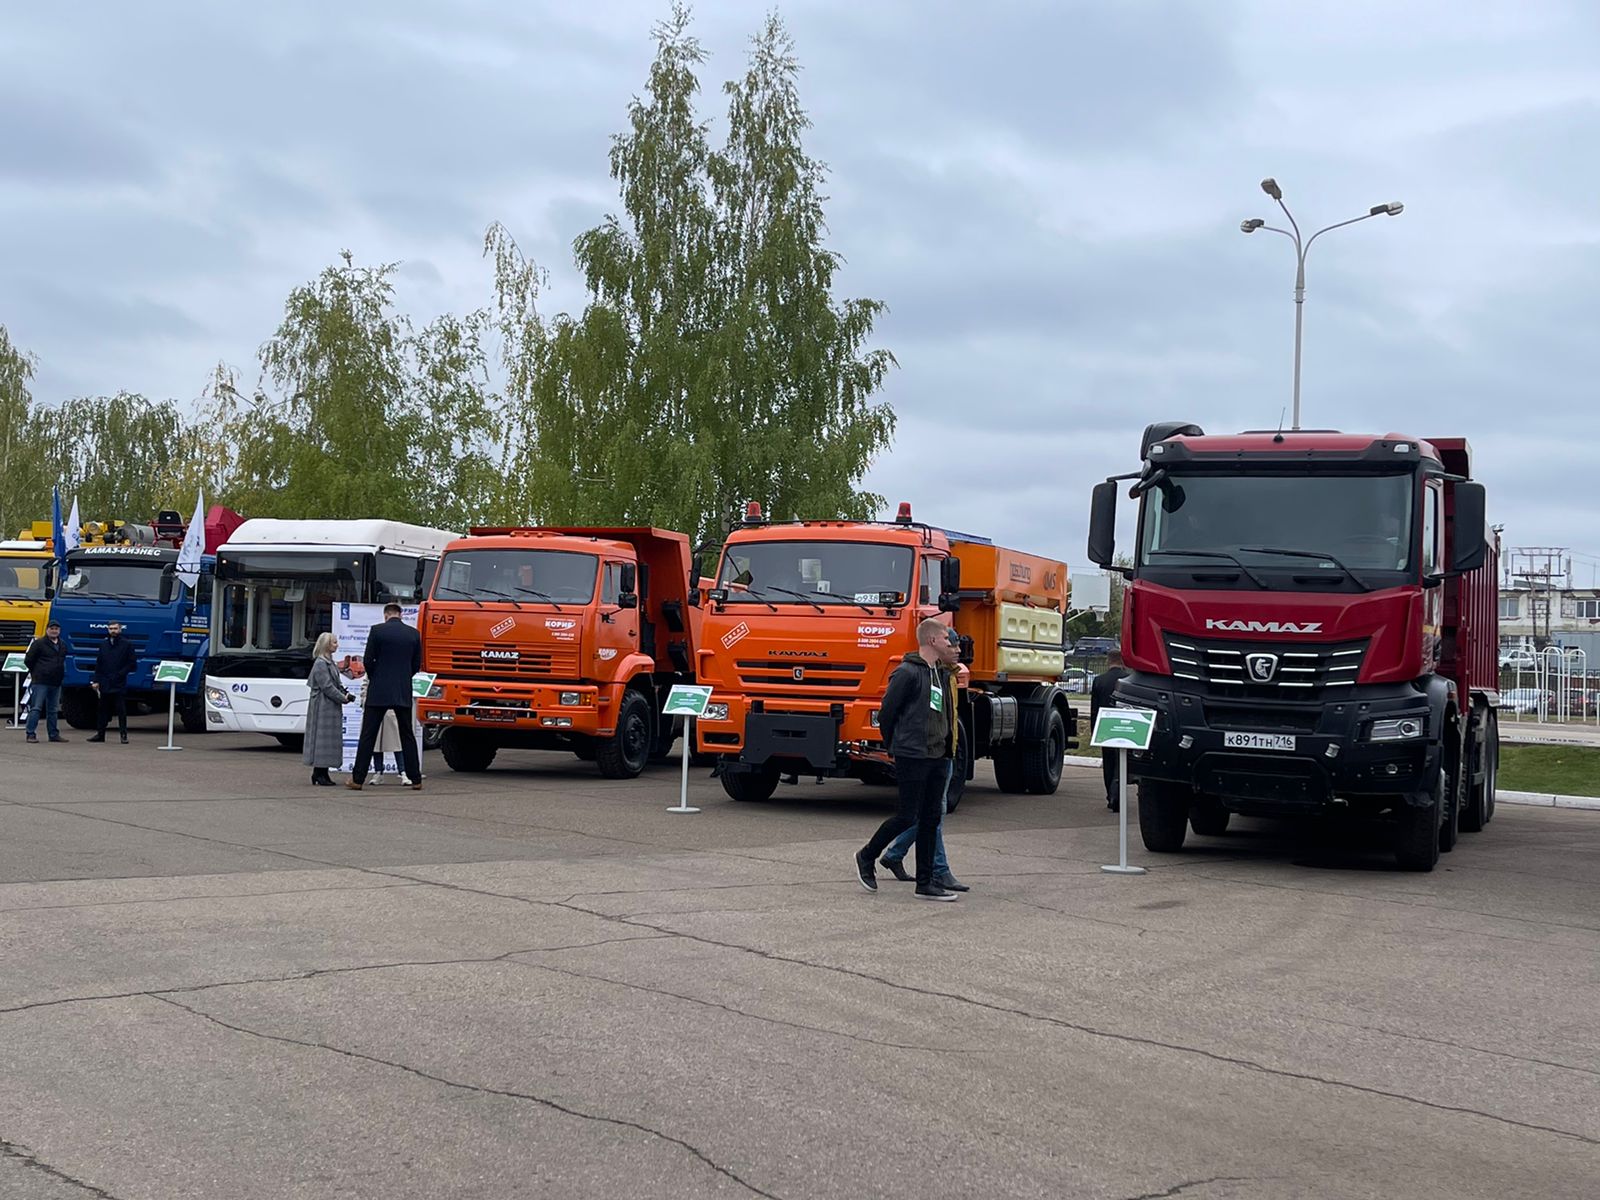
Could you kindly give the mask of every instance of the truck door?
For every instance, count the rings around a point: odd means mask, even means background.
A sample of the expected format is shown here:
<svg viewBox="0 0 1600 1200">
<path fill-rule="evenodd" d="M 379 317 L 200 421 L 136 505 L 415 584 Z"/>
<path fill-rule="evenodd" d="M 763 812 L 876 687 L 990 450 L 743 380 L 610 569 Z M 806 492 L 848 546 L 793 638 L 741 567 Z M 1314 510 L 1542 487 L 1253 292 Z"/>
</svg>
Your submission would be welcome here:
<svg viewBox="0 0 1600 1200">
<path fill-rule="evenodd" d="M 613 678 L 616 660 L 636 651 L 639 644 L 639 618 L 642 608 L 624 609 L 618 604 L 623 591 L 623 561 L 605 561 L 602 566 L 599 611 L 595 637 L 596 678 Z"/>
<path fill-rule="evenodd" d="M 1421 569 L 1424 577 L 1435 576 L 1443 572 L 1442 539 L 1442 484 L 1437 480 L 1428 480 L 1423 493 L 1422 530 L 1420 549 Z M 1443 587 L 1432 587 L 1424 591 L 1423 641 L 1422 646 L 1424 667 L 1430 670 L 1436 668 L 1439 661 L 1444 591 Z"/>
</svg>

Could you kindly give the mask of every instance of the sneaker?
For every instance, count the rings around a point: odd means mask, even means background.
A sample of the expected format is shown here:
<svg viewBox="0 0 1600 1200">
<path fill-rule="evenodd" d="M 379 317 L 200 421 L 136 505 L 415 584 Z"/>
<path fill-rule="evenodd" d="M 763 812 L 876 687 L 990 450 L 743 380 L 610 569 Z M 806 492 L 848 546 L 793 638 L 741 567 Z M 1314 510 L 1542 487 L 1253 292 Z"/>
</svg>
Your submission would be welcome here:
<svg viewBox="0 0 1600 1200">
<path fill-rule="evenodd" d="M 71 740 L 59 735 L 49 737 L 49 742 L 54 743 L 65 743 Z"/>
<path fill-rule="evenodd" d="M 126 745 L 129 741 L 127 733 L 120 733 L 120 743 Z"/>
<path fill-rule="evenodd" d="M 370 776 L 367 782 L 372 786 L 378 786 L 382 784 L 383 780 L 383 775 L 380 773 L 375 773 L 374 775 Z"/>
<path fill-rule="evenodd" d="M 915 877 L 906 871 L 903 864 L 903 859 L 892 859 L 885 857 L 879 860 L 879 864 L 891 873 L 900 882 L 914 882 Z"/>
<path fill-rule="evenodd" d="M 30 734 L 26 736 L 26 742 L 30 744 L 37 744 L 39 740 L 36 735 Z"/>
<path fill-rule="evenodd" d="M 919 899 L 942 901 L 956 901 L 960 897 L 954 892 L 931 884 L 926 886 L 918 886 L 914 892 Z"/>
<path fill-rule="evenodd" d="M 86 740 L 91 743 L 102 743 L 106 741 L 104 733 L 97 733 L 96 735 L 92 735 Z"/>
<path fill-rule="evenodd" d="M 965 892 L 970 890 L 968 886 L 960 882 L 949 871 L 935 875 L 931 882 L 936 887 L 953 892 Z"/>
<path fill-rule="evenodd" d="M 859 882 L 867 891 L 875 893 L 878 889 L 872 858 L 863 851 L 858 851 L 855 857 Z"/>
</svg>

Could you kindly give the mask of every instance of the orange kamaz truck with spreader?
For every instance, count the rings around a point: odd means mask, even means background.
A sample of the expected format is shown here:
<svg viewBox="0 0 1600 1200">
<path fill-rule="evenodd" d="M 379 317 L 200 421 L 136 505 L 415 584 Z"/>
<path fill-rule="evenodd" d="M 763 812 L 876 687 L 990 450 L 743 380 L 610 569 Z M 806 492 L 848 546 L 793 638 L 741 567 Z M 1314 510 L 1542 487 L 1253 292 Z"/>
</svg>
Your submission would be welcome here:
<svg viewBox="0 0 1600 1200">
<path fill-rule="evenodd" d="M 571 751 L 610 778 L 636 778 L 652 757 L 665 757 L 677 735 L 676 722 L 660 712 L 671 684 L 691 681 L 701 613 L 690 597 L 691 549 L 686 535 L 652 528 L 480 528 L 446 546 L 419 620 L 423 646 L 423 671 L 436 677 L 417 705 L 421 722 L 439 728 L 442 757 L 455 771 L 485 771 L 503 747 Z"/>
<path fill-rule="evenodd" d="M 714 688 L 706 714 L 697 723 L 697 749 L 713 756 L 724 790 L 735 800 L 767 800 L 784 773 L 850 776 L 887 784 L 894 776 L 878 728 L 878 712 L 890 675 L 905 654 L 916 649 L 916 625 L 935 616 L 954 626 L 971 676 L 960 695 L 958 761 L 948 798 L 952 810 L 958 805 L 977 758 L 990 757 L 1001 791 L 1055 793 L 1077 723 L 1062 682 L 1068 577 L 1066 564 L 913 522 L 909 505 L 903 503 L 894 522 L 810 521 L 768 524 L 755 504 L 725 541 L 715 578 L 703 582 L 704 627 L 696 658 L 697 680 Z"/>
</svg>

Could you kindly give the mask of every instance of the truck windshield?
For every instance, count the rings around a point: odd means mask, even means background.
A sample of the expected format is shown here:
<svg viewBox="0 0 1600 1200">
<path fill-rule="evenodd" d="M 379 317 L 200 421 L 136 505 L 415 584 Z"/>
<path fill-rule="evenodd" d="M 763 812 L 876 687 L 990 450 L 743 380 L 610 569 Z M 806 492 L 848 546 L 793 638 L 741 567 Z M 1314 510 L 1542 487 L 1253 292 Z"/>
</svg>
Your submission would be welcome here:
<svg viewBox="0 0 1600 1200">
<path fill-rule="evenodd" d="M 441 601 L 473 600 L 484 602 L 549 603 L 587 605 L 594 599 L 598 570 L 598 556 L 587 553 L 516 548 L 460 550 L 447 553 L 440 563 L 432 598 Z"/>
<path fill-rule="evenodd" d="M 163 561 L 133 562 L 118 560 L 97 560 L 93 558 L 69 562 L 67 575 L 61 590 L 63 595 L 78 598 L 126 599 L 159 601 L 164 565 Z"/>
<path fill-rule="evenodd" d="M 882 593 L 909 594 L 915 551 L 909 546 L 862 542 L 781 540 L 766 542 L 739 542 L 726 548 L 717 587 L 727 590 L 727 603 L 813 604 L 842 603 L 883 603 Z"/>
<path fill-rule="evenodd" d="M 49 576 L 50 560 L 0 559 L 0 600 L 46 600 L 46 587 Z"/>
<path fill-rule="evenodd" d="M 212 619 L 213 646 L 237 653 L 260 654 L 309 649 L 321 633 L 332 631 L 334 604 L 362 602 L 363 556 L 350 553 L 253 553 L 245 551 L 219 555 Z"/>
<path fill-rule="evenodd" d="M 1275 571 L 1304 574 L 1325 571 L 1343 573 L 1341 565 L 1361 575 L 1409 571 L 1413 554 L 1412 513 L 1413 481 L 1411 475 L 1234 475 L 1174 473 L 1165 485 L 1146 493 L 1140 535 L 1140 566 L 1166 569 L 1203 567 L 1211 571 L 1239 570 L 1223 557 L 1233 556 L 1256 576 Z"/>
</svg>

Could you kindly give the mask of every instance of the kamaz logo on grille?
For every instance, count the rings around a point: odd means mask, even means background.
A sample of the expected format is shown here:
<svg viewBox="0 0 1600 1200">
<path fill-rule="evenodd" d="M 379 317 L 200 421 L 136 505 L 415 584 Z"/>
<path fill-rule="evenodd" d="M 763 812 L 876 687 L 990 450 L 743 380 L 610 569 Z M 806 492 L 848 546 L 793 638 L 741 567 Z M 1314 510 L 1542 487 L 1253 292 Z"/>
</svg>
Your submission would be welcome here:
<svg viewBox="0 0 1600 1200">
<path fill-rule="evenodd" d="M 486 648 L 480 651 L 482 659 L 502 661 L 516 661 L 520 659 L 520 654 L 518 650 Z"/>
<path fill-rule="evenodd" d="M 1322 629 L 1322 622 L 1304 622 L 1304 623 L 1229 619 L 1231 620 L 1206 619 L 1206 629 L 1246 633 L 1309 634 L 1319 633 Z"/>
<path fill-rule="evenodd" d="M 507 618 L 491 627 L 490 632 L 491 637 L 497 638 L 515 627 L 515 622 L 514 618 L 508 617 Z"/>
</svg>

